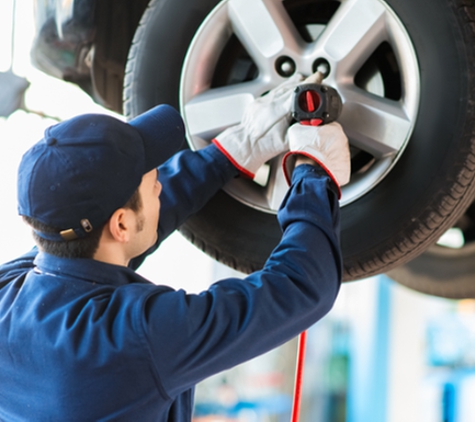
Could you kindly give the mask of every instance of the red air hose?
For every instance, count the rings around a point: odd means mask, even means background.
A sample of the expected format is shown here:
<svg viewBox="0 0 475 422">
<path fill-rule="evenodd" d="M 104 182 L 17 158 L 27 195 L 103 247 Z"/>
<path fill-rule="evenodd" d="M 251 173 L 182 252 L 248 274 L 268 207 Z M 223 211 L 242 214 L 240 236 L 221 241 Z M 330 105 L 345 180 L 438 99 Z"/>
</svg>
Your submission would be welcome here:
<svg viewBox="0 0 475 422">
<path fill-rule="evenodd" d="M 299 418 L 300 410 L 301 398 L 303 379 L 304 365 L 306 346 L 307 335 L 307 331 L 303 331 L 299 336 L 298 348 L 297 363 L 295 380 L 294 393 L 292 413 L 291 422 L 298 422 Z"/>
</svg>

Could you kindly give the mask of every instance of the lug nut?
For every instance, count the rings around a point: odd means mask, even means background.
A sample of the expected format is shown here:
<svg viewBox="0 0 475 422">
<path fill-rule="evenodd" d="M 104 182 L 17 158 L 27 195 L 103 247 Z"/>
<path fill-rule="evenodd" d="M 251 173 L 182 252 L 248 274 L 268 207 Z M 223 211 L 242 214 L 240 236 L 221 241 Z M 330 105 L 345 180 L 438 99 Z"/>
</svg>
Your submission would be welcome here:
<svg viewBox="0 0 475 422">
<path fill-rule="evenodd" d="M 319 58 L 314 61 L 312 68 L 313 72 L 317 72 L 318 71 L 322 73 L 325 79 L 329 74 L 331 69 L 329 63 L 326 59 L 322 58 Z"/>
<path fill-rule="evenodd" d="M 275 64 L 275 68 L 278 74 L 283 77 L 289 77 L 293 75 L 295 73 L 296 69 L 296 65 L 295 63 L 290 57 L 286 56 L 281 56 L 276 60 Z"/>
</svg>

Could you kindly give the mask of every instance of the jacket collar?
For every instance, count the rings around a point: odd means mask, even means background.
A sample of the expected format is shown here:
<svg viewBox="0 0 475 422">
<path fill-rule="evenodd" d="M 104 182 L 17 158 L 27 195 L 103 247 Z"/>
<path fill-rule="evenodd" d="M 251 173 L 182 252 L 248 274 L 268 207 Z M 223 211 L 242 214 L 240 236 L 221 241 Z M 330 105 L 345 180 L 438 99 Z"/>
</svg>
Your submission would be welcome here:
<svg viewBox="0 0 475 422">
<path fill-rule="evenodd" d="M 142 277 L 133 270 L 127 267 L 110 264 L 91 259 L 80 259 L 60 258 L 43 252 L 39 252 L 34 261 L 36 272 L 66 278 L 79 279 L 93 283 L 119 286 L 134 283 L 151 283 Z"/>
</svg>

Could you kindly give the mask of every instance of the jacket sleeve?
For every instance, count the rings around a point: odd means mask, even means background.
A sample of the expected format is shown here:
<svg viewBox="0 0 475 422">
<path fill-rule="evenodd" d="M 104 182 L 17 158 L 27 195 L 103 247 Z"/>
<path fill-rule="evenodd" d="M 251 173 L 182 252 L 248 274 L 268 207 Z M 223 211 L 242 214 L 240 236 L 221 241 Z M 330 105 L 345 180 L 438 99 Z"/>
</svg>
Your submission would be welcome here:
<svg viewBox="0 0 475 422">
<path fill-rule="evenodd" d="M 146 257 L 157 249 L 160 243 L 165 239 L 191 216 L 197 212 L 229 181 L 239 175 L 238 171 L 224 155 L 218 149 L 214 144 L 197 151 L 185 150 L 178 153 L 165 163 L 159 167 L 159 180 L 162 185 L 162 192 L 160 196 L 161 207 L 158 231 L 158 240 L 156 244 L 142 255 L 132 260 L 128 266 L 136 270 Z"/>
<path fill-rule="evenodd" d="M 206 291 L 196 295 L 178 291 L 159 292 L 150 294 L 144 305 L 144 330 L 155 364 L 158 376 L 167 394 L 174 396 L 207 377 L 257 356 L 291 339 L 323 317 L 332 307 L 340 287 L 342 268 L 342 261 L 339 243 L 339 206 L 336 192 L 328 176 L 321 169 L 308 165 L 303 165 L 296 168 L 293 175 L 293 183 L 278 214 L 278 219 L 283 231 L 283 236 L 262 270 L 254 273 L 244 279 L 230 278 L 214 284 Z"/>
<path fill-rule="evenodd" d="M 213 144 L 203 149 L 195 152 L 188 150 L 183 151 L 177 154 L 159 168 L 159 180 L 163 187 L 160 197 L 161 207 L 159 226 L 159 241 L 164 239 L 182 224 L 189 217 L 201 209 L 226 183 L 239 174 L 237 170 L 225 156 Z"/>
</svg>

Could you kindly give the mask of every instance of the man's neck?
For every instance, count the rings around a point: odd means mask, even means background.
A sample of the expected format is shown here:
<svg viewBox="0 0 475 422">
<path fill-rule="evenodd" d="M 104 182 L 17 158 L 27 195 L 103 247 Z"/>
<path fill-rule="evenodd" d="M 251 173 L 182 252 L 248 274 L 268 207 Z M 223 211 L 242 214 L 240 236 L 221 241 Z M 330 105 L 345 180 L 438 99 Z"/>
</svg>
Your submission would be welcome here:
<svg viewBox="0 0 475 422">
<path fill-rule="evenodd" d="M 121 244 L 115 244 L 111 242 L 104 242 L 101 240 L 97 250 L 92 259 L 99 261 L 115 265 L 128 266 L 130 258 L 126 256 Z"/>
</svg>

